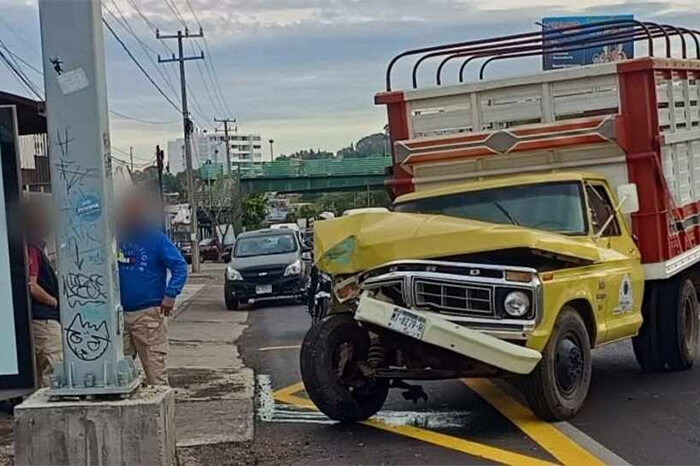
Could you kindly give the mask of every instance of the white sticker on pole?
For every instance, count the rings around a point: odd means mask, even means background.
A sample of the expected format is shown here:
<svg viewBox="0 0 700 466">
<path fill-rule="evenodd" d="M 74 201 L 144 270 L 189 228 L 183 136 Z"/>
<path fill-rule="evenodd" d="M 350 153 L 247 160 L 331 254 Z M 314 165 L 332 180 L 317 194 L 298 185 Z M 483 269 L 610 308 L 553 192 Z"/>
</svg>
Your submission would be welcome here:
<svg viewBox="0 0 700 466">
<path fill-rule="evenodd" d="M 61 74 L 57 77 L 59 85 L 64 95 L 68 95 L 88 87 L 89 83 L 83 68 L 77 68 L 77 69 Z"/>
</svg>

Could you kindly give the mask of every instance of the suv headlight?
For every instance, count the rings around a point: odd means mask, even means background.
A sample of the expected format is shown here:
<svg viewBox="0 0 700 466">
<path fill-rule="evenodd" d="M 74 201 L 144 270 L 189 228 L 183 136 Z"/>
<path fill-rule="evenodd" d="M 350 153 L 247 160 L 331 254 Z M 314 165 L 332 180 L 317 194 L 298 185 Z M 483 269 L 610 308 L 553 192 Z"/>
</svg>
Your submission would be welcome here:
<svg viewBox="0 0 700 466">
<path fill-rule="evenodd" d="M 300 275 L 301 273 L 302 268 L 302 264 L 300 260 L 296 260 L 296 261 L 292 263 L 288 266 L 287 267 L 285 271 L 284 276 L 289 276 Z"/>
<path fill-rule="evenodd" d="M 239 281 L 243 280 L 243 279 L 239 271 L 230 266 L 228 266 L 226 270 L 226 272 L 228 280 L 233 281 Z"/>
<path fill-rule="evenodd" d="M 528 313 L 531 305 L 529 296 L 525 292 L 519 291 L 512 291 L 505 296 L 504 303 L 504 309 L 509 316 L 516 317 L 522 317 Z"/>
</svg>

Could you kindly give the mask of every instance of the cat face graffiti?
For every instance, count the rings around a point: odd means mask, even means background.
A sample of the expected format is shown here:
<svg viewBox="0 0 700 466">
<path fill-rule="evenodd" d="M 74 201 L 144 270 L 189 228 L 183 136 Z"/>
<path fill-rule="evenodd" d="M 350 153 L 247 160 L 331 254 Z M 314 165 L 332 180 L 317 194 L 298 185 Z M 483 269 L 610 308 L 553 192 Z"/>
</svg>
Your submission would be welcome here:
<svg viewBox="0 0 700 466">
<path fill-rule="evenodd" d="M 80 313 L 77 313 L 69 326 L 66 330 L 67 345 L 79 360 L 92 361 L 98 359 L 106 350 L 110 343 L 109 332 L 105 321 L 102 321 L 98 326 L 88 321 L 84 321 Z"/>
</svg>

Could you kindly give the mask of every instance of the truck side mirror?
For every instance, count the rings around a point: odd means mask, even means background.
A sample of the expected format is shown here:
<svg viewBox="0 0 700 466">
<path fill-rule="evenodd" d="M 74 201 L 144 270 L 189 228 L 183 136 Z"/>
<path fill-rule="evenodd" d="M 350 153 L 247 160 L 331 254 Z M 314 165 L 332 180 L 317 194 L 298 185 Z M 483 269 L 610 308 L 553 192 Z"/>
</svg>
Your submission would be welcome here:
<svg viewBox="0 0 700 466">
<path fill-rule="evenodd" d="M 617 194 L 619 205 L 618 209 L 621 214 L 631 214 L 639 211 L 639 201 L 637 188 L 636 184 L 631 183 L 618 186 L 617 189 Z"/>
</svg>

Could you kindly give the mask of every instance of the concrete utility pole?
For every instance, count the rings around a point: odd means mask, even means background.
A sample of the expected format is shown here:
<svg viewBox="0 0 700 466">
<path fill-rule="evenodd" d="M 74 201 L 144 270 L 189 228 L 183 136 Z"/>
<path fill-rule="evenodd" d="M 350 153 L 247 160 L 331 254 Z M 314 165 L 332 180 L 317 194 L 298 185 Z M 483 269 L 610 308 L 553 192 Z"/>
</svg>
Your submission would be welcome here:
<svg viewBox="0 0 700 466">
<path fill-rule="evenodd" d="M 227 174 L 230 178 L 231 172 L 231 159 L 230 152 L 229 129 L 229 123 L 236 123 L 236 119 L 214 119 L 215 122 L 224 123 L 224 130 L 226 146 Z"/>
<path fill-rule="evenodd" d="M 271 139 L 269 141 L 270 146 L 271 162 L 274 161 L 274 141 L 275 140 Z"/>
<path fill-rule="evenodd" d="M 58 252 L 61 322 L 63 334 L 64 365 L 51 379 L 51 394 L 57 396 L 74 396 L 132 392 L 139 384 L 131 358 L 123 358 L 123 313 L 120 302 L 115 236 L 113 222 L 113 187 L 101 10 L 100 1 L 90 0 L 63 2 L 40 0 L 39 4 L 47 110 L 47 126 L 53 200 L 57 212 L 56 241 Z"/>
<path fill-rule="evenodd" d="M 130 152 L 129 150 L 130 156 L 130 163 L 131 173 L 133 176 L 134 171 L 134 167 L 133 150 L 133 146 L 130 146 Z"/>
<path fill-rule="evenodd" d="M 191 211 L 190 234 L 192 257 L 192 271 L 197 274 L 200 270 L 200 261 L 198 235 L 197 206 L 195 192 L 195 185 L 191 149 L 191 134 L 193 129 L 193 125 L 188 113 L 187 91 L 185 69 L 185 61 L 193 60 L 204 59 L 204 55 L 203 51 L 199 56 L 184 57 L 183 52 L 183 39 L 198 38 L 204 37 L 203 32 L 200 28 L 199 34 L 190 34 L 189 30 L 185 28 L 185 32 L 179 31 L 173 35 L 161 35 L 157 29 L 156 34 L 156 39 L 177 39 L 178 43 L 178 56 L 173 55 L 171 59 L 162 59 L 158 56 L 159 63 L 166 63 L 179 62 L 182 105 L 182 109 L 186 166 L 188 193 L 188 199 Z"/>
</svg>

